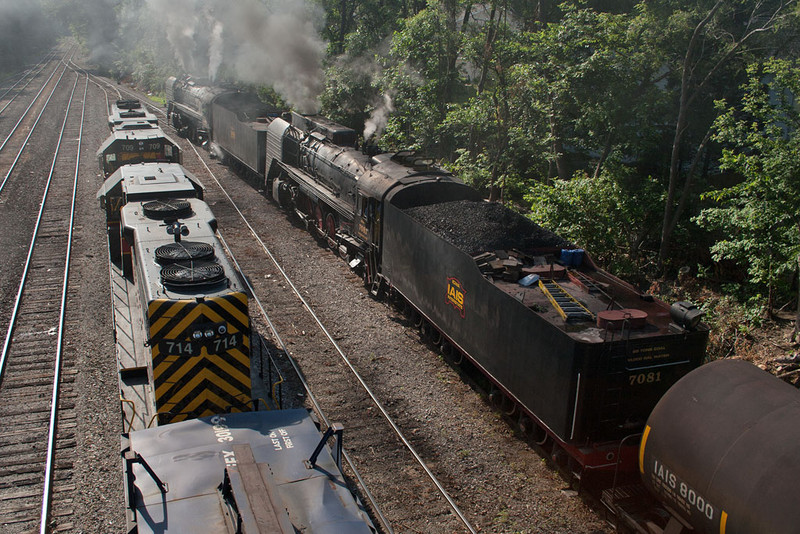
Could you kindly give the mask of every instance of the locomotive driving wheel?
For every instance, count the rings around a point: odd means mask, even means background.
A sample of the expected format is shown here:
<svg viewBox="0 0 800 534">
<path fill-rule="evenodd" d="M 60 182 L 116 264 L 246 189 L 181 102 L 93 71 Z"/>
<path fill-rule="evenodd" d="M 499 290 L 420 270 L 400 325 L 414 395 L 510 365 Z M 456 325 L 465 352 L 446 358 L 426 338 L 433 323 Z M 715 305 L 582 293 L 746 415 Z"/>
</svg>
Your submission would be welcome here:
<svg viewBox="0 0 800 534">
<path fill-rule="evenodd" d="M 336 219 L 333 213 L 330 212 L 325 215 L 324 225 L 323 230 L 327 238 L 328 244 L 332 249 L 336 249 L 336 232 L 337 224 Z"/>
<path fill-rule="evenodd" d="M 324 219 L 322 206 L 320 204 L 316 204 L 314 208 L 314 213 L 315 223 L 318 229 L 322 232 L 324 225 L 323 221 Z"/>
</svg>

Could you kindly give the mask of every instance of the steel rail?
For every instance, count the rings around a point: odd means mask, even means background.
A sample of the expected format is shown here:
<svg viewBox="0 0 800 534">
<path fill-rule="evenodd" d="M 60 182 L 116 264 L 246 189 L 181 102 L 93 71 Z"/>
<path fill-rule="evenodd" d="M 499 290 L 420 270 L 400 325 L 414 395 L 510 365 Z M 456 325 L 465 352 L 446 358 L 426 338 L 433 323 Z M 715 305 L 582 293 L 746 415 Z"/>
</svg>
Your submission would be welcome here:
<svg viewBox="0 0 800 534">
<path fill-rule="evenodd" d="M 405 436 L 382 404 L 371 390 L 330 333 L 294 284 L 285 271 L 227 192 L 205 162 L 200 156 L 195 145 L 190 145 L 212 178 L 234 208 L 255 239 L 282 275 L 289 286 L 337 352 L 342 360 L 348 367 L 369 397 L 418 464 L 419 464 L 461 522 L 471 534 L 476 534 L 477 532 L 455 502 Z M 302 375 L 298 373 L 305 386 L 308 390 Z M 294 362 L 290 357 L 293 367 L 298 370 Z M 284 352 L 289 356 L 288 351 Z"/>
<path fill-rule="evenodd" d="M 0 151 L 2 151 L 23 120 L 26 118 L 29 111 L 34 105 L 60 66 L 57 64 L 55 68 L 31 102 L 6 138 L 0 146 Z"/>
<path fill-rule="evenodd" d="M 77 144 L 76 157 L 70 212 L 65 263 L 61 297 L 55 367 L 49 426 L 42 508 L 40 518 L 40 534 L 47 534 L 51 507 L 53 471 L 57 423 L 59 392 L 64 335 L 64 327 L 67 303 L 67 296 L 72 248 L 77 190 L 86 102 L 88 90 L 88 74 L 87 74 L 83 97 Z M 51 178 L 54 171 L 57 157 L 63 137 L 70 111 L 72 101 L 79 77 L 76 72 L 76 79 L 71 94 L 50 173 Z"/>
<path fill-rule="evenodd" d="M 296 361 L 290 354 L 288 349 L 273 323 L 250 281 L 247 277 L 242 276 L 243 281 L 256 303 L 262 316 L 266 321 L 278 346 L 286 356 L 306 392 L 307 397 L 314 407 L 316 413 L 320 416 L 325 427 L 330 427 L 331 423 L 312 391 Z M 345 461 L 354 474 L 362 490 L 365 494 L 387 534 L 394 534 L 393 530 L 378 504 L 347 451 L 342 447 L 342 454 Z M 243 272 L 235 256 L 219 230 L 217 232 L 220 242 L 235 265 L 238 272 Z"/>
<path fill-rule="evenodd" d="M 22 275 L 8 327 L 2 351 L 0 355 L 0 385 L 2 382 L 8 352 L 21 302 L 23 292 L 30 267 L 32 257 L 35 246 L 36 237 L 37 237 L 52 176 L 52 170 L 47 182 L 45 188 L 31 242 L 29 248 L 24 269 Z M 50 96 L 48 102 L 60 83 L 66 69 L 65 67 Z M 46 104 L 41 111 L 43 112 L 46 107 Z M 4 180 L 2 185 L 6 185 Z M 0 186 L 0 191 L 2 191 L 2 186 Z"/>
<path fill-rule="evenodd" d="M 27 146 L 29 140 L 33 134 L 50 101 L 59 85 L 62 78 L 67 69 L 66 64 L 59 78 L 53 88 L 45 103 L 26 137 L 11 166 L 0 185 L 0 192 L 1 194 L 10 176 L 14 170 L 21 157 L 22 154 Z M 49 81 L 43 85 L 43 90 Z M 0 150 L 2 150 L 2 146 L 0 146 Z M 18 127 L 19 123 L 14 129 Z M 10 133 L 9 138 L 12 137 Z M 4 141 L 3 146 L 6 145 Z"/>
<path fill-rule="evenodd" d="M 92 82 L 94 84 L 101 90 L 104 92 L 106 101 L 106 108 L 108 113 L 110 114 L 110 104 L 108 92 L 99 82 L 95 80 L 95 76 L 91 75 L 87 71 L 76 64 L 70 59 L 68 63 L 70 64 L 73 71 L 77 71 L 86 74 Z M 118 94 L 120 92 L 117 90 Z"/>
<path fill-rule="evenodd" d="M 52 57 L 41 62 L 41 66 L 28 80 L 19 90 L 17 94 L 12 97 L 8 101 L 0 110 L 1 115 L 7 108 L 35 78 L 45 67 L 47 63 L 52 60 Z M 24 73 L 17 82 L 13 85 L 0 96 L 0 100 L 1 100 L 29 75 L 38 66 L 38 64 Z"/>
</svg>

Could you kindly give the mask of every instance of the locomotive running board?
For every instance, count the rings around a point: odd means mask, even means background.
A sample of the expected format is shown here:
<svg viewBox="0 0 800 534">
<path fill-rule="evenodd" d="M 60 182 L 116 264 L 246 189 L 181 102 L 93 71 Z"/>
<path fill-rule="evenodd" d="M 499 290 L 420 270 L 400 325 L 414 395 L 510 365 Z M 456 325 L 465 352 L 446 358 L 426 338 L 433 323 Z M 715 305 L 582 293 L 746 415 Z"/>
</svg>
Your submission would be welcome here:
<svg viewBox="0 0 800 534">
<path fill-rule="evenodd" d="M 153 416 L 156 412 L 153 400 L 154 396 L 148 375 L 146 341 L 143 337 L 144 328 L 142 312 L 135 286 L 127 280 L 117 266 L 109 262 L 116 344 L 116 357 L 123 417 L 124 432 L 146 428 L 151 425 Z"/>
</svg>

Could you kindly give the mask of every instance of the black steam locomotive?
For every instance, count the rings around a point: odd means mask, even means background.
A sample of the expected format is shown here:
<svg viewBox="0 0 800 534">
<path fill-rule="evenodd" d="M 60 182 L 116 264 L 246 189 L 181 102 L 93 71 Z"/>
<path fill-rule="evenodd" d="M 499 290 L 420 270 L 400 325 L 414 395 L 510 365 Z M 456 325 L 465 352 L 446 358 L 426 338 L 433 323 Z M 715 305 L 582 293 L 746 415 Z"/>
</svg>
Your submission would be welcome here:
<svg viewBox="0 0 800 534">
<path fill-rule="evenodd" d="M 133 532 L 375 532 L 362 506 L 348 489 L 341 471 L 340 450 L 332 451 L 324 445 L 334 433 L 341 448 L 341 429 L 333 428 L 323 435 L 306 409 L 257 411 L 271 397 L 256 368 L 264 366 L 264 359 L 255 356 L 262 345 L 252 346 L 258 335 L 251 330 L 246 289 L 216 236 L 216 219 L 203 198 L 203 185 L 179 164 L 160 161 L 121 165 L 109 175 L 98 194 L 107 222 L 123 431 L 123 451 L 129 530 Z M 111 126 L 127 135 L 137 131 L 124 122 Z"/>
<path fill-rule="evenodd" d="M 220 91 L 170 77 L 166 92 L 177 100 L 168 104 L 173 122 L 183 124 L 202 115 L 211 150 L 232 162 L 283 207 L 295 213 L 359 271 L 373 295 L 387 294 L 407 304 L 421 329 L 446 353 L 452 352 L 471 361 L 493 385 L 493 396 L 518 414 L 520 426 L 536 435 L 566 467 L 579 474 L 591 471 L 636 472 L 639 437 L 656 402 L 678 379 L 702 363 L 709 332 L 698 309 L 686 302 L 669 306 L 595 266 L 589 254 L 500 205 L 484 202 L 478 192 L 414 152 L 377 153 L 372 146 L 357 148 L 357 132 L 318 116 L 259 114 L 251 94 Z M 189 86 L 194 99 L 183 98 Z M 249 150 L 241 150 L 246 136 Z"/>
</svg>

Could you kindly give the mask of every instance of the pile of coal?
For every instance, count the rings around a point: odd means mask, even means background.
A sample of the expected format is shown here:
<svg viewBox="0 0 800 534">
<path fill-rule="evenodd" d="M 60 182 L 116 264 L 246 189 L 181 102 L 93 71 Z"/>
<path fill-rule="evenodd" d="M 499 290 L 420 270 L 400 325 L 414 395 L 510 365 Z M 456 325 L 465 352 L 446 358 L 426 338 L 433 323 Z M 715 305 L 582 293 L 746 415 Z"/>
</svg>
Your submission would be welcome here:
<svg viewBox="0 0 800 534">
<path fill-rule="evenodd" d="M 414 218 L 438 235 L 463 251 L 471 255 L 479 254 L 486 251 L 515 249 L 529 253 L 536 249 L 547 248 L 562 248 L 570 246 L 569 242 L 552 232 L 541 227 L 525 217 L 498 203 L 490 202 L 478 202 L 465 200 L 409 208 L 406 213 Z"/>
</svg>

